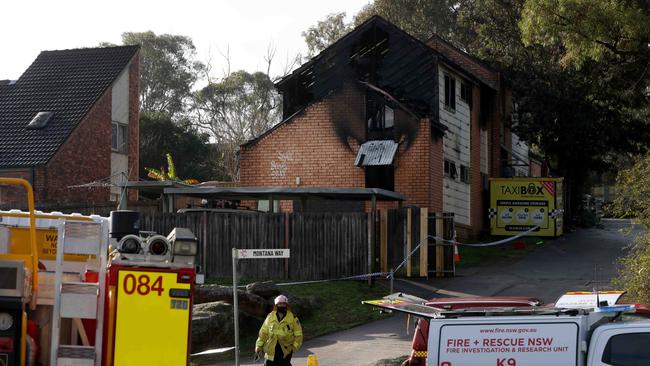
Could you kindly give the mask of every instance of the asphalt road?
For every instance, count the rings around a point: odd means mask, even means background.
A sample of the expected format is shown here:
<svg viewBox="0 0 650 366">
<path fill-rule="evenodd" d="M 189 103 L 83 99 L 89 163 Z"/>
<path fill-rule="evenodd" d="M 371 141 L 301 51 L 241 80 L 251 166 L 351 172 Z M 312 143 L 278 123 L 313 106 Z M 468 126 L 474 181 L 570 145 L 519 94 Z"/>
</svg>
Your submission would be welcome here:
<svg viewBox="0 0 650 366">
<path fill-rule="evenodd" d="M 616 274 L 616 259 L 623 255 L 639 228 L 630 235 L 624 235 L 621 230 L 630 227 L 630 222 L 626 220 L 603 220 L 603 228 L 581 229 L 554 240 L 548 240 L 535 251 L 515 260 L 486 263 L 480 266 L 458 270 L 456 277 L 452 278 L 415 281 L 395 281 L 395 289 L 426 298 L 446 296 L 446 291 L 488 296 L 527 296 L 539 298 L 545 302 L 554 302 L 563 292 L 584 290 L 591 291 L 596 284 L 599 289 L 611 289 L 610 281 Z M 394 317 L 335 333 L 305 342 L 303 349 L 291 360 L 294 366 L 306 365 L 309 353 L 317 355 L 319 366 L 369 366 L 382 359 L 398 357 L 410 353 L 411 336 L 406 334 L 406 317 L 399 315 Z M 243 360 L 242 365 L 261 365 L 251 359 Z M 223 366 L 234 364 L 230 362 L 216 365 Z"/>
</svg>

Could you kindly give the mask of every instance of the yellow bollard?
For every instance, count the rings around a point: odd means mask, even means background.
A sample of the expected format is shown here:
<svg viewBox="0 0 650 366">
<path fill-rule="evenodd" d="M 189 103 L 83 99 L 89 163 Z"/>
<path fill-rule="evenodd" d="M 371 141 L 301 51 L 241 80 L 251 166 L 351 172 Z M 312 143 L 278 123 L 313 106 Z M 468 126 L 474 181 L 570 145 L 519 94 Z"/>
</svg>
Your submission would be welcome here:
<svg viewBox="0 0 650 366">
<path fill-rule="evenodd" d="M 318 366 L 318 362 L 316 356 L 317 355 L 311 354 L 308 356 L 307 365 L 308 366 Z"/>
</svg>

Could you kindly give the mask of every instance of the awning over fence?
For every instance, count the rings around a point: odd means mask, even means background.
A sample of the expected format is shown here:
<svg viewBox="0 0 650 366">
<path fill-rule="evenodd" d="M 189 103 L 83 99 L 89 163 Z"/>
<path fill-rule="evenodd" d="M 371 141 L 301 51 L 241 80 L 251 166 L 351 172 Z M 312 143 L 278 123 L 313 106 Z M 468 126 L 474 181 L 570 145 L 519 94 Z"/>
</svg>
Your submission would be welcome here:
<svg viewBox="0 0 650 366">
<path fill-rule="evenodd" d="M 235 188 L 221 187 L 191 187 L 172 187 L 164 189 L 164 195 L 180 195 L 212 199 L 241 200 L 265 200 L 271 197 L 275 200 L 316 199 L 341 200 L 354 201 L 368 201 L 374 199 L 381 201 L 405 201 L 406 197 L 399 193 L 382 189 L 372 188 L 335 188 L 313 187 L 239 187 Z"/>
</svg>

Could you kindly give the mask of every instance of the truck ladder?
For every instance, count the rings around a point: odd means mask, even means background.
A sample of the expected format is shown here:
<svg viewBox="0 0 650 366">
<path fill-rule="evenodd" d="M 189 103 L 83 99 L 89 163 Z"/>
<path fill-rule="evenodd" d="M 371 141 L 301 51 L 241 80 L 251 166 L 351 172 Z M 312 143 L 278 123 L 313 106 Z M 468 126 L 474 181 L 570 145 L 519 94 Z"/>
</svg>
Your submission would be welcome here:
<svg viewBox="0 0 650 366">
<path fill-rule="evenodd" d="M 101 361 L 103 327 L 108 241 L 108 227 L 100 222 L 79 222 L 59 220 L 55 281 L 55 296 L 52 320 L 52 326 L 50 362 L 50 366 L 101 366 Z M 65 254 L 95 255 L 98 266 L 98 283 L 76 282 L 63 282 L 63 263 Z M 72 319 L 81 336 L 82 346 L 75 345 L 60 344 L 61 318 Z M 95 340 L 93 347 L 89 344 L 81 319 L 96 319 Z"/>
</svg>

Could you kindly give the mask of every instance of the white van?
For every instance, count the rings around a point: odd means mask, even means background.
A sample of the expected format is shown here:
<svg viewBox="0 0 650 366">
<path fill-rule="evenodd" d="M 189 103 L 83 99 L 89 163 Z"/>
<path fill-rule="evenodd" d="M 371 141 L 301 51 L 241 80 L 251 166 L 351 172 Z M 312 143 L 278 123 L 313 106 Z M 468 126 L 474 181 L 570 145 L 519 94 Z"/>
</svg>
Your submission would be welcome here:
<svg viewBox="0 0 650 366">
<path fill-rule="evenodd" d="M 405 364 L 411 366 L 433 365 L 442 366 L 510 366 L 650 366 L 650 312 L 644 307 L 636 305 L 610 305 L 598 307 L 579 306 L 573 307 L 520 307 L 470 308 L 447 310 L 393 297 L 389 299 L 363 302 L 384 309 L 404 312 L 421 318 L 428 323 L 428 333 L 426 351 L 420 351 L 420 358 L 411 357 Z M 574 305 L 581 301 L 571 301 Z"/>
</svg>

